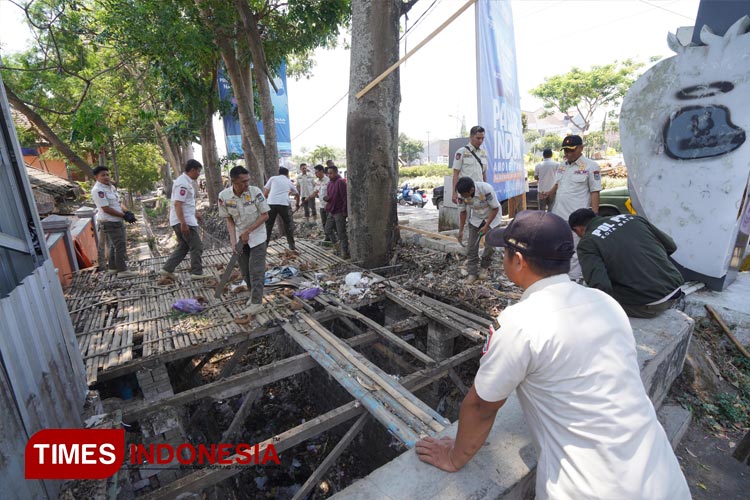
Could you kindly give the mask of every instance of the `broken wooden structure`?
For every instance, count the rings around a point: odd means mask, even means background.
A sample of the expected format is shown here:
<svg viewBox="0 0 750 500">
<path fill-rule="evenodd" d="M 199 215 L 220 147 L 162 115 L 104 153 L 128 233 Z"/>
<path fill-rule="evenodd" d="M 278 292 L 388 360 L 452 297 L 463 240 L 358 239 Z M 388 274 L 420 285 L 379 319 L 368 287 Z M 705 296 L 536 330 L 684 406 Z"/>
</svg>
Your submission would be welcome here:
<svg viewBox="0 0 750 500">
<path fill-rule="evenodd" d="M 442 431 L 450 422 L 415 396 L 413 392 L 447 376 L 465 393 L 466 389 L 453 368 L 479 356 L 490 319 L 406 290 L 393 280 L 369 273 L 371 288 L 354 302 L 347 303 L 335 293 L 337 282 L 315 298 L 304 302 L 279 288 L 267 287 L 264 298 L 265 310 L 248 323 L 239 322 L 248 294 L 227 292 L 215 300 L 210 281 L 189 281 L 186 261 L 176 272 L 184 278 L 177 283 L 157 284 L 164 257 L 141 261 L 138 278 L 119 281 L 103 273 L 78 272 L 66 298 L 86 368 L 87 382 L 93 386 L 135 372 L 144 397 L 121 406 L 123 423 L 140 422 L 144 436 L 159 442 L 185 442 L 185 425 L 176 410 L 190 403 L 243 395 L 243 402 L 223 436 L 230 440 L 242 426 L 250 408 L 265 386 L 321 366 L 352 398 L 350 402 L 260 442 L 261 450 L 272 442 L 277 454 L 352 419 L 356 421 L 298 493 L 300 498 L 310 490 L 372 417 L 405 447 L 412 447 L 419 438 Z M 332 271 L 358 271 L 313 242 L 297 241 L 299 257 L 291 256 L 279 242 L 269 245 L 267 266 L 292 265 L 302 270 L 301 276 L 281 283 L 292 286 L 314 281 Z M 172 498 L 183 492 L 198 492 L 246 469 L 231 466 L 200 469 L 185 475 L 164 470 L 158 473 L 158 483 L 146 472 L 140 491 L 150 488 L 145 498 Z M 272 363 L 236 372 L 243 355 L 256 338 L 287 335 L 303 352 Z M 185 381 L 221 350 L 234 350 L 215 381 L 177 392 L 166 365 L 180 366 Z M 374 351 L 410 373 L 398 379 L 356 350 L 371 345 Z M 204 268 L 219 274 L 230 258 L 228 250 L 203 252 Z M 171 310 L 177 299 L 201 297 L 206 307 L 201 314 L 187 315 Z M 427 327 L 426 353 L 404 338 L 405 334 Z M 377 307 L 385 311 L 385 321 L 378 322 L 362 312 Z M 455 354 L 454 340 L 458 335 L 470 340 L 468 349 Z M 346 332 L 346 339 L 333 332 Z"/>
</svg>

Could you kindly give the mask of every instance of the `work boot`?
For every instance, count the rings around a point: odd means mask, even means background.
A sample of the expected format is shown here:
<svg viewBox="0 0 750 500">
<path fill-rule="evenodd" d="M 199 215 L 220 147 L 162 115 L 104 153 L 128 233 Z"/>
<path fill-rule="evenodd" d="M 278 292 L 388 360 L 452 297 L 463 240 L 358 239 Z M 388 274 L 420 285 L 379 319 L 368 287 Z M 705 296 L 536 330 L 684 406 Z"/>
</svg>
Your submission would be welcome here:
<svg viewBox="0 0 750 500">
<path fill-rule="evenodd" d="M 484 268 L 481 268 L 478 277 L 481 280 L 485 280 L 489 278 L 489 273 L 488 269 Z"/>
<path fill-rule="evenodd" d="M 126 279 L 139 277 L 139 273 L 133 271 L 125 270 L 127 271 L 117 272 L 117 278 L 119 278 Z"/>
<path fill-rule="evenodd" d="M 214 277 L 214 276 L 207 274 L 191 274 L 190 277 L 193 280 L 199 280 L 210 279 Z"/>
<path fill-rule="evenodd" d="M 478 280 L 478 277 L 475 275 L 469 275 L 464 281 L 465 284 L 472 284 Z"/>
<path fill-rule="evenodd" d="M 106 274 L 111 275 L 115 275 L 117 274 L 117 270 L 115 269 L 107 269 L 106 272 Z"/>
<path fill-rule="evenodd" d="M 161 269 L 158 273 L 162 276 L 167 277 L 175 281 L 177 281 L 177 276 L 175 273 L 164 270 L 166 269 Z"/>
</svg>

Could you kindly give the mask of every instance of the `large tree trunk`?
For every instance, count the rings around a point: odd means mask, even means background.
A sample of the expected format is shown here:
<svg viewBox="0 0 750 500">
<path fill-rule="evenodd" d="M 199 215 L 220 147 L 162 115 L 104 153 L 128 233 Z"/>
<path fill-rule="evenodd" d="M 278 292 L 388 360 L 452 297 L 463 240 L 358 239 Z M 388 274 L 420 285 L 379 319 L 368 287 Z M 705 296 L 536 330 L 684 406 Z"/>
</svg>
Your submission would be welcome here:
<svg viewBox="0 0 750 500">
<path fill-rule="evenodd" d="M 258 19 L 251 10 L 246 0 L 235 0 L 235 5 L 240 15 L 253 62 L 253 72 L 258 90 L 265 141 L 263 151 L 265 177 L 270 177 L 278 174 L 278 150 L 274 111 L 271 99 L 268 70 L 261 36 L 258 26 Z"/>
<path fill-rule="evenodd" d="M 31 123 L 35 125 L 45 138 L 76 167 L 93 180 L 93 172 L 91 167 L 84 159 L 79 156 L 63 141 L 59 138 L 42 117 L 26 105 L 5 83 L 4 85 L 9 103 L 19 112 L 23 114 Z"/>
<path fill-rule="evenodd" d="M 242 144 L 246 168 L 250 171 L 251 183 L 257 186 L 262 186 L 264 182 L 264 146 L 256 126 L 253 105 L 253 97 L 251 73 L 248 65 L 244 65 L 245 72 L 235 49 L 236 43 L 217 26 L 210 26 L 214 33 L 214 40 L 219 50 L 227 72 L 237 104 L 237 109 L 242 135 Z M 213 16 L 210 6 L 205 0 L 194 0 L 203 18 L 209 23 Z"/>
<path fill-rule="evenodd" d="M 352 31 L 350 84 L 347 127 L 347 171 L 349 214 L 350 248 L 353 261 L 362 261 L 367 268 L 386 265 L 397 240 L 397 216 L 395 188 L 397 182 L 398 116 L 400 101 L 400 83 L 398 69 L 358 100 L 355 94 L 399 59 L 399 21 L 402 5 L 401 0 L 352 0 Z"/>
<path fill-rule="evenodd" d="M 222 183 L 221 172 L 219 168 L 219 160 L 216 145 L 216 140 L 213 128 L 212 118 L 213 112 L 213 105 L 211 103 L 207 105 L 205 124 L 201 127 L 200 133 L 202 150 L 202 157 L 206 181 L 206 188 L 208 195 L 210 206 L 216 206 L 218 199 L 218 195 L 223 186 Z"/>
</svg>

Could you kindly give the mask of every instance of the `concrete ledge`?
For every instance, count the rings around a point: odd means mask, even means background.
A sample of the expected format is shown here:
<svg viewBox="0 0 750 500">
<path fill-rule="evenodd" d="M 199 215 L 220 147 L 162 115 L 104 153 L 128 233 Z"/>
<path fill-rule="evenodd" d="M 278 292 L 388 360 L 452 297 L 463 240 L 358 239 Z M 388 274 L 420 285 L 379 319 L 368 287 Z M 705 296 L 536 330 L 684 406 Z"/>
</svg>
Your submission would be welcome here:
<svg viewBox="0 0 750 500">
<path fill-rule="evenodd" d="M 688 429 L 692 419 L 692 415 L 691 411 L 676 405 L 664 405 L 657 411 L 657 416 L 668 438 L 673 450 L 676 450 L 682 438 Z"/>
<path fill-rule="evenodd" d="M 685 312 L 694 318 L 706 317 L 707 313 L 704 306 L 711 305 L 722 317 L 733 330 L 734 334 L 743 345 L 750 343 L 750 299 L 750 272 L 740 272 L 732 283 L 723 292 L 715 292 L 705 288 L 687 296 L 685 302 Z"/>
<path fill-rule="evenodd" d="M 499 412 L 486 444 L 464 469 L 454 474 L 449 474 L 420 462 L 414 450 L 410 450 L 352 485 L 333 497 L 337 499 L 391 499 L 395 500 L 462 499 L 529 499 L 534 497 L 535 468 L 537 463 L 537 454 L 524 420 L 522 410 L 514 393 Z M 670 310 L 651 320 L 632 319 L 642 379 L 653 404 L 658 408 L 675 378 L 681 371 L 693 327 L 693 319 L 678 311 Z M 441 435 L 455 436 L 458 423 L 453 423 Z"/>
</svg>

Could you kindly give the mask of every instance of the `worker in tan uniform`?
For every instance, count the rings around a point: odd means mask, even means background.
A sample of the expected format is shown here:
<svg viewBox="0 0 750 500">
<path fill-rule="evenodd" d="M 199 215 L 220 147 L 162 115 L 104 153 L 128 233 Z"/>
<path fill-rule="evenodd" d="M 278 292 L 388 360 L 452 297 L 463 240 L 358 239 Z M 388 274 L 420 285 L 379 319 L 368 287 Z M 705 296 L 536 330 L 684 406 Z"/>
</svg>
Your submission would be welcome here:
<svg viewBox="0 0 750 500">
<path fill-rule="evenodd" d="M 249 172 L 243 167 L 237 166 L 230 170 L 231 186 L 220 193 L 218 201 L 219 211 L 219 216 L 226 218 L 231 245 L 234 251 L 238 252 L 237 243 L 242 242 L 239 261 L 241 273 L 250 291 L 251 298 L 248 302 L 249 308 L 242 312 L 249 314 L 257 314 L 262 308 L 262 303 L 265 273 L 266 249 L 266 242 L 267 238 L 265 225 L 270 209 L 265 197 L 259 188 L 250 185 Z"/>
<path fill-rule="evenodd" d="M 452 186 L 452 200 L 454 204 L 458 204 L 459 194 L 456 190 L 456 185 L 460 177 L 469 177 L 475 182 L 487 182 L 487 173 L 488 159 L 486 153 L 481 147 L 483 143 L 485 135 L 485 129 L 478 125 L 470 128 L 470 133 L 469 144 L 459 149 L 455 155 L 452 166 L 453 173 Z"/>
</svg>

